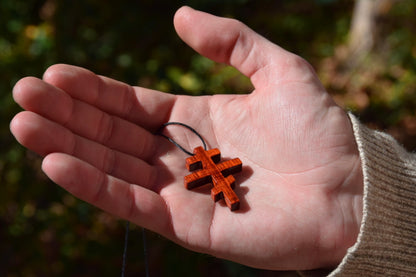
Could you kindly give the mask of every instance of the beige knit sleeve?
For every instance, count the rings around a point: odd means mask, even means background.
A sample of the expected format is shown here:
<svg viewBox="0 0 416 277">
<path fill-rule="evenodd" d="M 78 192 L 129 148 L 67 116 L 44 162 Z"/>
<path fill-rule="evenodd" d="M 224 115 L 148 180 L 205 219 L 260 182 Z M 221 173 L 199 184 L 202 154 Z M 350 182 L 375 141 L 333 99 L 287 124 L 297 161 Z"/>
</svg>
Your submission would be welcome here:
<svg viewBox="0 0 416 277">
<path fill-rule="evenodd" d="M 364 178 L 364 194 L 363 217 L 357 242 L 351 247 L 341 263 L 329 276 L 416 276 L 416 155 L 407 152 L 389 135 L 369 129 L 362 125 L 354 116 L 350 114 L 355 136 L 362 162 Z"/>
</svg>

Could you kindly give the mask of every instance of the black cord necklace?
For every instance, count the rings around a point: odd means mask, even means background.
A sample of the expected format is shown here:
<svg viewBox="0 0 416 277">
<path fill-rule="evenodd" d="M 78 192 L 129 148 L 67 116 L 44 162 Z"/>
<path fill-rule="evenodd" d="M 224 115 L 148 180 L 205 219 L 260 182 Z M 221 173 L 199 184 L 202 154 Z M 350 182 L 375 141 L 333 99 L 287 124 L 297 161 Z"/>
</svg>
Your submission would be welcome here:
<svg viewBox="0 0 416 277">
<path fill-rule="evenodd" d="M 195 155 L 187 150 L 167 135 L 163 134 L 163 130 L 166 126 L 171 125 L 177 125 L 182 126 L 188 129 L 198 137 L 201 141 L 205 150 L 207 149 L 206 142 L 202 137 L 196 130 L 189 126 L 183 123 L 177 122 L 167 122 L 162 125 L 156 133 L 156 135 L 159 135 L 167 139 L 185 153 L 191 156 Z M 130 222 L 127 221 L 125 229 L 125 235 L 122 262 L 121 277 L 125 277 L 126 262 L 127 256 L 127 252 Z M 145 228 L 142 228 L 143 251 L 145 262 L 145 277 L 149 277 L 149 267 L 147 247 L 147 243 L 146 232 Z"/>
<path fill-rule="evenodd" d="M 200 170 L 185 176 L 184 180 L 185 186 L 189 190 L 211 182 L 214 186 L 211 190 L 211 197 L 216 202 L 223 198 L 231 211 L 239 209 L 240 203 L 238 198 L 233 190 L 235 182 L 235 180 L 232 174 L 242 171 L 242 164 L 239 158 L 226 161 L 220 163 L 220 152 L 217 148 L 208 150 L 205 141 L 197 131 L 191 127 L 181 122 L 167 122 L 162 125 L 155 134 L 164 137 L 185 153 L 192 156 L 186 159 L 186 166 L 189 171 Z M 186 128 L 196 135 L 202 141 L 203 148 L 199 146 L 194 149 L 193 153 L 187 150 L 170 137 L 162 133 L 164 128 L 169 125 L 178 125 Z M 143 248 L 145 263 L 146 277 L 149 277 L 149 266 L 147 248 L 146 230 L 142 227 Z M 127 222 L 126 227 L 121 276 L 124 277 L 125 273 L 129 228 L 129 222 Z"/>
<path fill-rule="evenodd" d="M 167 136 L 162 133 L 164 128 L 169 125 L 177 125 L 182 126 L 188 129 L 198 137 L 201 141 L 205 150 L 207 150 L 207 147 L 205 141 L 202 137 L 196 130 L 189 126 L 183 123 L 179 122 L 166 122 L 168 123 L 164 123 L 159 129 L 156 134 L 161 136 L 167 139 L 180 149 L 187 154 L 191 156 L 195 155 L 189 151 L 185 149 L 175 141 L 171 138 Z"/>
</svg>

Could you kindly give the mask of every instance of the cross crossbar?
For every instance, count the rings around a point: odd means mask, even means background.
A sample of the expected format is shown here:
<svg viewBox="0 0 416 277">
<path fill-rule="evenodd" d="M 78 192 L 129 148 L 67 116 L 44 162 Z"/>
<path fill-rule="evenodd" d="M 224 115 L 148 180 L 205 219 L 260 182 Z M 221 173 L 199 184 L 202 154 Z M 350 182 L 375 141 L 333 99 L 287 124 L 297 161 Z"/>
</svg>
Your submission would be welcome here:
<svg viewBox="0 0 416 277">
<path fill-rule="evenodd" d="M 220 163 L 221 155 L 220 151 L 216 149 L 205 150 L 201 147 L 196 147 L 193 152 L 195 155 L 186 159 L 186 166 L 189 171 L 199 170 L 184 177 L 185 185 L 186 189 L 191 189 L 210 183 L 214 184 L 211 190 L 211 196 L 214 201 L 218 201 L 223 198 L 230 210 L 238 210 L 240 203 L 239 199 L 233 189 L 235 185 L 235 179 L 231 174 L 239 173 L 242 169 L 242 163 L 239 158 L 228 160 Z"/>
</svg>

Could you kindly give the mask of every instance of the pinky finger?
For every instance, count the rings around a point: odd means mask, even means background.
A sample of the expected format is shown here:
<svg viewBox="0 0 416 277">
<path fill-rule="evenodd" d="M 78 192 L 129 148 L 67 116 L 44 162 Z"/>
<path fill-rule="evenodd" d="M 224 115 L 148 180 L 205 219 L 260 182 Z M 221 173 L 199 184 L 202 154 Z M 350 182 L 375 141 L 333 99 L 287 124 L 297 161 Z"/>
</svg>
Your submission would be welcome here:
<svg viewBox="0 0 416 277">
<path fill-rule="evenodd" d="M 87 163 L 72 156 L 61 153 L 54 153 L 46 156 L 43 161 L 42 166 L 43 171 L 47 174 L 50 179 L 75 196 L 110 213 L 133 222 L 139 225 L 168 237 L 169 217 L 165 202 L 161 196 L 154 192 L 140 186 L 128 183 L 117 178 L 108 175 Z"/>
</svg>

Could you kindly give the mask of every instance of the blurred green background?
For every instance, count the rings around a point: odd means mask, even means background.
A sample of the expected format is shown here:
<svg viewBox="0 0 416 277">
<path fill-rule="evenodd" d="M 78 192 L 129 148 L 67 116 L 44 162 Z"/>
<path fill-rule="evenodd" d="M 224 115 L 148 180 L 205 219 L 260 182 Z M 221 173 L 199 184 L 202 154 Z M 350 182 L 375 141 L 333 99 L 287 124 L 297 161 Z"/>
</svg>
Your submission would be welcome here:
<svg viewBox="0 0 416 277">
<path fill-rule="evenodd" d="M 249 93 L 252 89 L 250 81 L 234 69 L 201 57 L 181 42 L 174 32 L 172 18 L 177 8 L 186 5 L 222 16 L 239 19 L 267 38 L 311 62 L 323 82 L 338 104 L 354 112 L 369 126 L 389 132 L 410 150 L 416 150 L 416 46 L 415 42 L 416 24 L 414 13 L 416 6 L 415 0 L 383 1 L 377 8 L 374 28 L 374 40 L 370 48 L 353 52 L 350 43 L 351 23 L 357 2 L 344 0 L 285 1 L 257 0 L 214 0 L 166 1 L 156 0 L 119 1 L 87 0 L 83 1 L 47 0 L 1 0 L 0 5 L 0 121 L 0 276 L 120 276 L 124 236 L 124 222 L 76 199 L 48 180 L 40 170 L 41 158 L 17 144 L 9 130 L 10 119 L 21 109 L 13 102 L 11 94 L 13 86 L 20 78 L 30 75 L 40 77 L 47 67 L 55 63 L 67 63 L 86 67 L 93 71 L 128 83 L 157 89 L 168 92 L 194 95 L 220 93 Z M 290 274 L 258 270 L 188 251 L 148 231 L 150 276 L 287 276 Z M 141 228 L 133 226 L 130 235 L 126 276 L 144 276 Z"/>
</svg>

